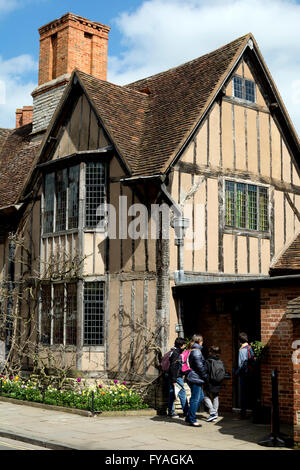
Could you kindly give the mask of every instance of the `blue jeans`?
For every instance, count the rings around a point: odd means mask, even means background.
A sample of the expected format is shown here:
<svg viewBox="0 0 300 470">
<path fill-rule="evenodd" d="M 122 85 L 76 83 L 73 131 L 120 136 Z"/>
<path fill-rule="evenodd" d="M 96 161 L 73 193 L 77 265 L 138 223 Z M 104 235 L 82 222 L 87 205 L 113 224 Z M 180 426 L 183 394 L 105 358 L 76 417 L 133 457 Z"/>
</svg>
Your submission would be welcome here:
<svg viewBox="0 0 300 470">
<path fill-rule="evenodd" d="M 183 378 L 180 377 L 176 379 L 176 383 L 181 387 L 181 389 L 178 395 L 180 400 L 182 409 L 184 414 L 186 415 L 188 411 L 188 404 L 185 390 L 184 389 L 184 383 Z M 174 403 L 175 399 L 175 393 L 173 384 L 174 383 L 169 380 L 169 388 L 168 409 L 168 414 L 170 415 L 174 413 L 175 411 Z"/>
<path fill-rule="evenodd" d="M 188 382 L 188 384 L 191 390 L 191 394 L 189 410 L 186 419 L 188 422 L 193 423 L 197 422 L 196 415 L 196 413 L 198 409 L 200 404 L 203 400 L 204 398 L 204 394 L 201 385 L 195 384 Z"/>
</svg>

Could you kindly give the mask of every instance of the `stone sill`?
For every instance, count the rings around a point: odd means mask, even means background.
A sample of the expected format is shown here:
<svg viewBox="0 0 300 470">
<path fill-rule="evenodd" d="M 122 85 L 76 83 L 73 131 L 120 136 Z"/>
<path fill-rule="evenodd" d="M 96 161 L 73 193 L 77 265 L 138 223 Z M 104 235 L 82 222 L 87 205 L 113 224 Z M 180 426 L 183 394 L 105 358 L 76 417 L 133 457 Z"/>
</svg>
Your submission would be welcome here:
<svg viewBox="0 0 300 470">
<path fill-rule="evenodd" d="M 150 408 L 138 410 L 126 410 L 95 412 L 94 415 L 91 411 L 78 409 L 45 404 L 34 402 L 25 401 L 7 397 L 0 396 L 0 401 L 5 402 L 21 405 L 30 406 L 43 409 L 80 415 L 87 417 L 99 417 L 138 416 L 156 416 L 157 413 L 156 410 Z"/>
</svg>

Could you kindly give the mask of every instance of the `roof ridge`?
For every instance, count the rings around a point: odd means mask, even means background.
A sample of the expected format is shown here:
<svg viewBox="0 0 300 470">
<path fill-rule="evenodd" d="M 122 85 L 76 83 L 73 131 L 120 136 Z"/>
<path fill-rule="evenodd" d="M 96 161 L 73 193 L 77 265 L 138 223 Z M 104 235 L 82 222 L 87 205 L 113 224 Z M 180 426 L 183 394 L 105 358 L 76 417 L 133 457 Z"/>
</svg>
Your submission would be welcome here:
<svg viewBox="0 0 300 470">
<path fill-rule="evenodd" d="M 107 85 L 112 86 L 117 88 L 121 91 L 126 92 L 138 94 L 148 98 L 149 96 L 147 93 L 133 89 L 129 88 L 125 85 L 121 85 L 111 82 L 107 80 L 103 80 L 92 75 L 82 71 L 78 69 L 74 69 L 75 72 L 81 75 L 84 75 L 93 80 L 102 83 L 103 85 Z"/>
</svg>

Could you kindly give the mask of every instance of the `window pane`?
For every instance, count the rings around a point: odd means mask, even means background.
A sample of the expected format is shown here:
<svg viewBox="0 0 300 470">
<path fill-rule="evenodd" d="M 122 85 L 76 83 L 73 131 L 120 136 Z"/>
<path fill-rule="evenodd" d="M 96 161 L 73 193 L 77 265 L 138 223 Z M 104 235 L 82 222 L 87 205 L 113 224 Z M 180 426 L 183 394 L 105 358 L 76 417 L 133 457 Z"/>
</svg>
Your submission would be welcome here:
<svg viewBox="0 0 300 470">
<path fill-rule="evenodd" d="M 50 344 L 51 332 L 51 285 L 43 285 L 41 289 L 41 344 Z"/>
<path fill-rule="evenodd" d="M 245 228 L 246 226 L 246 185 L 241 183 L 237 183 L 236 196 L 236 226 L 238 227 Z"/>
<path fill-rule="evenodd" d="M 104 345 L 104 282 L 92 282 L 90 283 L 85 283 L 84 292 L 84 345 Z"/>
<path fill-rule="evenodd" d="M 268 196 L 267 189 L 265 188 L 260 187 L 259 190 L 259 230 L 263 231 L 267 231 L 268 229 Z"/>
<path fill-rule="evenodd" d="M 243 98 L 243 83 L 242 78 L 238 77 L 234 77 L 233 83 L 234 89 L 234 96 L 238 98 Z"/>
<path fill-rule="evenodd" d="M 104 165 L 100 162 L 91 162 L 86 164 L 86 227 L 91 228 L 97 227 L 97 225 L 100 221 L 102 216 L 97 211 L 98 207 L 105 202 L 105 170 Z"/>
<path fill-rule="evenodd" d="M 66 324 L 66 345 L 76 345 L 77 331 L 77 284 L 67 284 L 67 301 Z"/>
<path fill-rule="evenodd" d="M 54 286 L 53 312 L 53 344 L 63 344 L 64 317 L 64 284 L 59 284 Z"/>
<path fill-rule="evenodd" d="M 53 228 L 54 206 L 54 199 L 55 181 L 55 177 L 54 173 L 49 173 L 51 174 L 46 174 L 45 178 L 44 197 L 44 210 L 43 225 L 43 229 L 44 233 L 49 233 L 53 232 Z"/>
<path fill-rule="evenodd" d="M 225 223 L 230 226 L 234 226 L 234 183 L 226 181 L 225 191 L 226 195 L 225 194 L 226 212 L 226 216 L 225 214 L 226 219 Z"/>
<path fill-rule="evenodd" d="M 56 224 L 55 231 L 60 231 L 66 229 L 66 209 L 67 187 L 68 181 L 67 168 L 62 170 L 58 170 L 56 174 Z"/>
<path fill-rule="evenodd" d="M 257 228 L 257 187 L 252 185 L 248 185 L 248 228 L 251 229 L 256 230 Z"/>
<path fill-rule="evenodd" d="M 246 100 L 251 102 L 255 102 L 255 85 L 253 81 L 245 80 L 245 98 Z"/>
<path fill-rule="evenodd" d="M 78 212 L 79 204 L 78 206 L 79 200 L 79 165 L 69 168 L 69 185 L 68 208 L 68 229 L 77 228 L 78 226 Z"/>
</svg>

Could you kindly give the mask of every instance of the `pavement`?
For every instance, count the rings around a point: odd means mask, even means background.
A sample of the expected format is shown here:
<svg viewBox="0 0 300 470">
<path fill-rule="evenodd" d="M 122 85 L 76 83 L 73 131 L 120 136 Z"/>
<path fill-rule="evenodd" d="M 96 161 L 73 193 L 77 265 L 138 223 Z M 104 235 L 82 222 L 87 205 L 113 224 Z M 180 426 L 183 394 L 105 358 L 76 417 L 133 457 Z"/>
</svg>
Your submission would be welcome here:
<svg viewBox="0 0 300 470">
<path fill-rule="evenodd" d="M 8 402 L 0 399 L 0 436 L 5 438 L 14 439 L 50 449 L 63 450 L 188 450 L 271 450 L 261 446 L 257 443 L 270 433 L 270 425 L 253 424 L 250 419 L 240 420 L 233 414 L 225 414 L 221 416 L 214 422 L 209 423 L 205 421 L 208 415 L 204 412 L 198 414 L 198 420 L 201 424 L 201 428 L 194 428 L 186 424 L 183 418 L 170 418 L 155 415 L 154 410 L 152 416 L 105 416 L 97 415 L 92 417 Z M 271 448 L 275 451 L 280 448 Z"/>
</svg>

